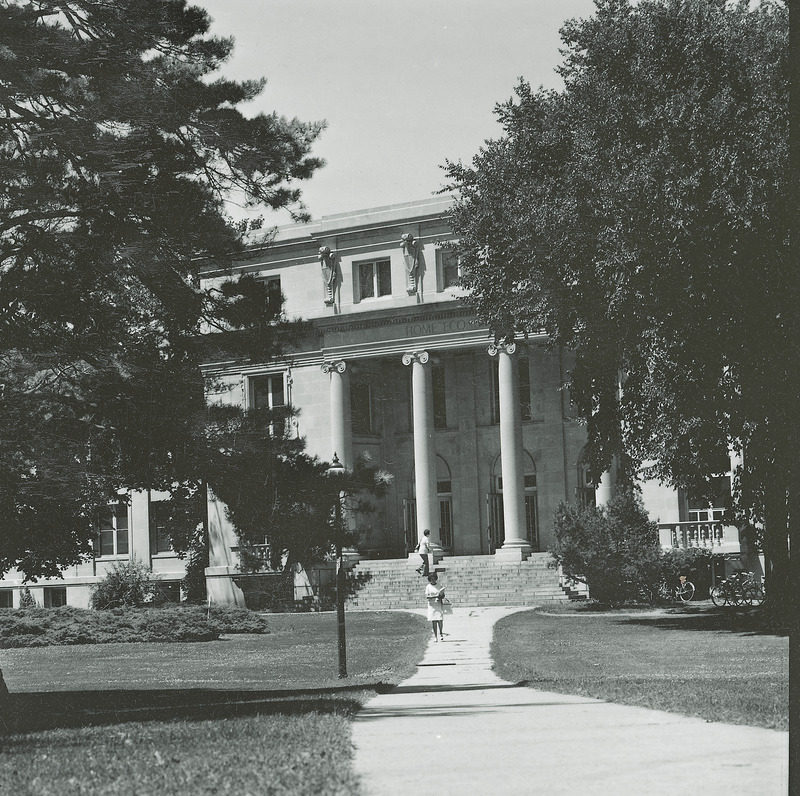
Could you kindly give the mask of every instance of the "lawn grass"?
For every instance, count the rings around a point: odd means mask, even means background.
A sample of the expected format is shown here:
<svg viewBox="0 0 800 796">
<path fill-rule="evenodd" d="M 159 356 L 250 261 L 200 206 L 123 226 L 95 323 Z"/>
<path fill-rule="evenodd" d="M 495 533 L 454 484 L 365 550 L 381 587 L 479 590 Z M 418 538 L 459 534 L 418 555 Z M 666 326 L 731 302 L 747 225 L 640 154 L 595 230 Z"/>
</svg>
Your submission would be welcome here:
<svg viewBox="0 0 800 796">
<path fill-rule="evenodd" d="M 764 630 L 753 615 L 734 615 L 701 606 L 663 611 L 603 615 L 572 611 L 550 616 L 533 610 L 504 617 L 496 626 L 492 649 L 498 676 L 514 682 L 523 681 L 536 689 L 589 696 L 616 702 L 696 716 L 709 720 L 788 730 L 788 636 Z"/>
<path fill-rule="evenodd" d="M 153 794 L 358 794 L 351 763 L 350 719 L 366 699 L 413 674 L 428 641 L 427 624 L 421 616 L 400 612 L 357 612 L 347 616 L 348 680 L 338 679 L 336 617 L 332 614 L 271 615 L 269 635 L 231 636 L 209 643 L 127 644 L 6 650 L 0 653 L 0 660 L 18 715 L 17 731 L 3 739 L 0 754 L 0 793 L 48 795 Z"/>
</svg>

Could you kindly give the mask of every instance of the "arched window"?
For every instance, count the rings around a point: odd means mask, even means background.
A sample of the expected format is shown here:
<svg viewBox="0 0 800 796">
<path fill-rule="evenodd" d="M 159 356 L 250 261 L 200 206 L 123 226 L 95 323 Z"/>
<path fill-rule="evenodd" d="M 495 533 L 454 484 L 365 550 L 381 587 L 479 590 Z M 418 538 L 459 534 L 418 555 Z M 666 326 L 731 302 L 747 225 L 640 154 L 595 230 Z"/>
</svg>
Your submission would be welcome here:
<svg viewBox="0 0 800 796">
<path fill-rule="evenodd" d="M 439 509 L 440 529 L 440 538 L 442 549 L 452 552 L 454 546 L 453 527 L 453 515 L 452 484 L 450 468 L 446 462 L 441 456 L 437 455 L 436 460 L 437 490 Z"/>
</svg>

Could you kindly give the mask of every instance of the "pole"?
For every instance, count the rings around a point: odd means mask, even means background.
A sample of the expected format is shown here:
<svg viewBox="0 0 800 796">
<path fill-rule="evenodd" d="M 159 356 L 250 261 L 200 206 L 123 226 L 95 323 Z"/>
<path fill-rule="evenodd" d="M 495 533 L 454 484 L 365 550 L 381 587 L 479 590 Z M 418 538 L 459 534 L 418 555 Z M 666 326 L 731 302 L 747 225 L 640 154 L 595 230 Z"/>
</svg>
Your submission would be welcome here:
<svg viewBox="0 0 800 796">
<path fill-rule="evenodd" d="M 337 494 L 336 511 L 336 557 L 337 561 L 336 584 L 337 619 L 339 678 L 347 678 L 345 618 L 345 582 L 342 555 L 341 532 L 341 496 Z"/>
</svg>

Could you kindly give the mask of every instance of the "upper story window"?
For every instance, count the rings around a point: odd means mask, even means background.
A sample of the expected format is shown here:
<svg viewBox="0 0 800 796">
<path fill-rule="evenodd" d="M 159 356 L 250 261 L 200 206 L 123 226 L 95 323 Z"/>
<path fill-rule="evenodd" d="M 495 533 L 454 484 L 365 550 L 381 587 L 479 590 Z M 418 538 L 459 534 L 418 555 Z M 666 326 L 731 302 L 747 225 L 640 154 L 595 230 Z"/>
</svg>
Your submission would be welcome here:
<svg viewBox="0 0 800 796">
<path fill-rule="evenodd" d="M 714 494 L 711 500 L 693 496 L 689 494 L 687 500 L 687 519 L 691 522 L 700 522 L 723 521 L 726 510 L 731 506 L 731 479 L 730 474 L 711 478 L 714 490 Z"/>
<path fill-rule="evenodd" d="M 98 556 L 118 556 L 129 555 L 129 523 L 128 506 L 124 504 L 114 504 L 100 509 L 95 523 L 95 549 Z"/>
<path fill-rule="evenodd" d="M 447 428 L 446 386 L 445 375 L 445 369 L 443 365 L 434 365 L 431 372 L 432 376 L 433 407 L 434 413 L 434 428 L 439 429 Z"/>
<path fill-rule="evenodd" d="M 358 302 L 365 299 L 392 295 L 391 274 L 391 263 L 389 258 L 367 262 L 354 263 L 355 292 L 354 301 Z"/>
<path fill-rule="evenodd" d="M 286 395 L 285 374 L 281 373 L 253 376 L 249 378 L 249 385 L 248 408 L 253 409 L 275 409 L 286 406 L 287 402 Z"/>
<path fill-rule="evenodd" d="M 351 414 L 352 430 L 354 434 L 373 434 L 375 430 L 375 421 L 373 407 L 373 395 L 372 388 L 369 382 L 364 380 L 353 380 L 351 384 Z"/>
<path fill-rule="evenodd" d="M 452 287 L 458 287 L 461 273 L 460 266 L 456 252 L 451 249 L 437 249 L 436 254 L 437 276 L 437 291 L 440 292 Z"/>
<path fill-rule="evenodd" d="M 265 284 L 268 304 L 271 312 L 275 313 L 276 315 L 280 313 L 283 302 L 283 296 L 281 288 L 281 279 L 279 275 L 271 275 L 258 279 Z"/>
</svg>

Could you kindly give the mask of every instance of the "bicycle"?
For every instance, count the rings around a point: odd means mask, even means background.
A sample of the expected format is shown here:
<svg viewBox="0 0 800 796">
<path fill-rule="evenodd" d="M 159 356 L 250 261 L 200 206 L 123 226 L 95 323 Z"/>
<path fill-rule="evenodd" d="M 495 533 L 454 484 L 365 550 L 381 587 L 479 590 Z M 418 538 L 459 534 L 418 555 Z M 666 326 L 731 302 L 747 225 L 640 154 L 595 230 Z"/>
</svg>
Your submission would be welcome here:
<svg viewBox="0 0 800 796">
<path fill-rule="evenodd" d="M 661 598 L 665 600 L 677 599 L 684 603 L 690 602 L 693 598 L 696 590 L 694 584 L 684 575 L 680 575 L 678 582 L 674 586 L 670 585 L 667 581 L 663 581 L 658 588 L 658 593 Z"/>
<path fill-rule="evenodd" d="M 740 572 L 735 573 L 712 588 L 710 595 L 715 606 L 720 607 L 728 605 L 736 607 L 741 605 L 754 606 L 759 606 L 765 601 L 765 592 L 762 584 L 754 582 L 754 572 Z"/>
</svg>

